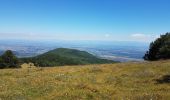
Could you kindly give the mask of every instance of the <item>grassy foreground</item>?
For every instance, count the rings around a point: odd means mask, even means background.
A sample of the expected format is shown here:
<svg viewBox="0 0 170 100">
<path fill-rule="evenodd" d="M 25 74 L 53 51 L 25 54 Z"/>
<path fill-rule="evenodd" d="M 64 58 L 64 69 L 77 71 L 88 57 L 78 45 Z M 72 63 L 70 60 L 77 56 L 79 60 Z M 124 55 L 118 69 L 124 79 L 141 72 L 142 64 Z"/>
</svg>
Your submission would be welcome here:
<svg viewBox="0 0 170 100">
<path fill-rule="evenodd" d="M 42 100 L 75 100 L 86 99 L 111 100 L 109 99 L 116 100 L 170 100 L 170 84 L 168 80 L 170 76 L 170 61 L 159 61 L 157 62 L 133 63 L 108 64 L 98 65 L 73 66 L 69 66 L 52 68 L 33 68 L 11 69 L 4 69 L 0 70 L 0 100 Z"/>
</svg>

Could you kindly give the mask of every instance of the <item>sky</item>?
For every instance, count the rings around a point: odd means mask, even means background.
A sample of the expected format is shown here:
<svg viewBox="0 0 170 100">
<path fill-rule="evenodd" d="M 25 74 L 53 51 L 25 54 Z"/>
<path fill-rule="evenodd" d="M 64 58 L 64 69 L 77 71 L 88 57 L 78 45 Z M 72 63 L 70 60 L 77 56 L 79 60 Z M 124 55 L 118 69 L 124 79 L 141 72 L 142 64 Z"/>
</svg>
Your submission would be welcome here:
<svg viewBox="0 0 170 100">
<path fill-rule="evenodd" d="M 152 41 L 160 35 L 170 31 L 170 10 L 169 3 L 170 5 L 170 0 L 0 0 L 0 39 L 17 39 L 40 40 L 85 40 L 116 41 L 135 41 L 148 42 Z"/>
</svg>

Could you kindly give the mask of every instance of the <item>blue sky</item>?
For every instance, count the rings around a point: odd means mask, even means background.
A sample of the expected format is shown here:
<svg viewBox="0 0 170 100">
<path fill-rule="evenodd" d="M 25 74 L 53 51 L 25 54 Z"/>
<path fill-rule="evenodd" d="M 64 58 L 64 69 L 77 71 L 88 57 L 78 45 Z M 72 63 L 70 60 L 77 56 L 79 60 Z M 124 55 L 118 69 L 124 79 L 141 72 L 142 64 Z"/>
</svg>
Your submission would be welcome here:
<svg viewBox="0 0 170 100">
<path fill-rule="evenodd" d="M 151 41 L 157 37 L 161 34 L 169 31 L 170 27 L 170 10 L 169 3 L 170 5 L 170 0 L 0 0 L 0 39 L 19 39 L 50 40 L 92 40 L 115 41 Z"/>
</svg>

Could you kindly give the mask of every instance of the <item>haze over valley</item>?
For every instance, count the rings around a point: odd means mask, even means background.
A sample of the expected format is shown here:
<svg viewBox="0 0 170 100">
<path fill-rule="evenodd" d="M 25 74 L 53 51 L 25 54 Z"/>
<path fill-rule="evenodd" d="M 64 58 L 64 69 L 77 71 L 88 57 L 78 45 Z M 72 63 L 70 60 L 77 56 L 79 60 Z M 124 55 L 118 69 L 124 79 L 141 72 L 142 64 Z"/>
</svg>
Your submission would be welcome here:
<svg viewBox="0 0 170 100">
<path fill-rule="evenodd" d="M 143 56 L 148 48 L 148 46 L 149 44 L 144 42 L 140 42 L 114 41 L 73 41 L 41 41 L 15 40 L 1 40 L 0 43 L 0 51 L 1 55 L 4 51 L 8 50 L 12 50 L 18 57 L 32 57 L 37 55 L 42 54 L 48 51 L 58 48 L 71 48 L 89 52 L 90 53 L 99 57 L 111 60 L 123 62 L 132 61 L 143 61 Z"/>
</svg>

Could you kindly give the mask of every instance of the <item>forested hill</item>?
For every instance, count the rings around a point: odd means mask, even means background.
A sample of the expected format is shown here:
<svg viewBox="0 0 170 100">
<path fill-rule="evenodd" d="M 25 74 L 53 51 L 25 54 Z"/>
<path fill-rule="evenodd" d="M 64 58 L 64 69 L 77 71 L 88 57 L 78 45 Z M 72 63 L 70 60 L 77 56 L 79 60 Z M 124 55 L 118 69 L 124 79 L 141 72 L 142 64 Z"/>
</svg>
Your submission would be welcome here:
<svg viewBox="0 0 170 100">
<path fill-rule="evenodd" d="M 94 64 L 99 64 L 110 63 L 114 63 L 114 61 L 103 59 L 101 59 L 85 51 L 81 51 L 73 49 L 63 48 L 57 48 L 59 49 L 52 50 L 43 54 L 33 57 L 25 58 L 21 58 L 21 61 L 24 63 L 32 62 L 33 63 L 37 66 L 46 67 L 51 66 L 55 66 L 72 65 L 77 65 Z"/>
</svg>

